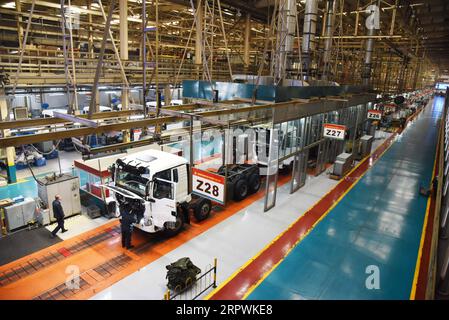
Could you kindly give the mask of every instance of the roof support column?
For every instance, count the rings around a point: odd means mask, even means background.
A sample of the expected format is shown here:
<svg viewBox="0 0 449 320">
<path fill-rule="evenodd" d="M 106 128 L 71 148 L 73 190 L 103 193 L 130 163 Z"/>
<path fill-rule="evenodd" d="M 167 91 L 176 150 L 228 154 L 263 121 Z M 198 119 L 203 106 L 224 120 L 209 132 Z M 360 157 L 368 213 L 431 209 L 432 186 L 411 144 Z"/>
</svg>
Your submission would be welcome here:
<svg viewBox="0 0 449 320">
<path fill-rule="evenodd" d="M 250 37 L 251 31 L 250 14 L 246 14 L 245 27 L 244 46 L 244 62 L 245 72 L 248 72 L 248 70 L 250 62 Z"/>
<path fill-rule="evenodd" d="M 127 18 L 128 14 L 128 0 L 120 0 L 119 2 L 119 6 L 120 28 L 120 58 L 123 60 L 128 60 L 128 22 Z"/>
<path fill-rule="evenodd" d="M 122 63 L 126 60 L 128 60 L 128 19 L 127 21 L 128 13 L 128 0 L 119 0 L 119 6 L 120 28 L 120 59 Z M 123 83 L 122 91 L 121 96 L 121 100 L 122 110 L 129 110 L 129 89 L 127 83 Z M 130 134 L 129 130 L 123 130 L 123 142 L 130 142 Z"/>
<path fill-rule="evenodd" d="M 200 71 L 202 64 L 202 60 L 203 32 L 203 18 L 204 18 L 202 6 L 202 0 L 197 0 L 196 13 L 196 30 L 195 53 L 195 63 L 196 67 L 197 79 L 200 79 Z"/>
<path fill-rule="evenodd" d="M 99 112 L 99 99 L 96 99 L 97 95 L 96 93 L 98 89 L 98 84 L 100 79 L 100 75 L 103 64 L 104 55 L 106 44 L 109 34 L 112 17 L 113 12 L 116 0 L 111 0 L 109 7 L 109 11 L 105 25 L 99 56 L 96 69 L 95 76 L 92 88 L 92 94 L 90 104 L 89 106 L 88 119 L 92 119 L 93 113 Z"/>
<path fill-rule="evenodd" d="M 8 183 L 15 183 L 17 180 L 16 176 L 15 157 L 15 147 L 7 147 L 7 148 L 0 150 L 0 154 L 6 153 L 7 165 L 6 169 L 7 173 Z M 9 109 L 7 103 L 5 92 L 3 88 L 0 88 L 0 120 L 3 121 L 8 118 Z M 10 136 L 10 129 L 4 129 L 1 136 L 5 137 Z"/>
<path fill-rule="evenodd" d="M 19 0 L 15 0 L 15 4 L 17 13 L 17 27 L 19 47 L 20 48 L 22 47 L 23 37 L 23 33 L 22 18 L 21 14 L 22 12 L 21 5 L 21 1 Z"/>
<path fill-rule="evenodd" d="M 93 37 L 92 20 L 92 16 L 89 12 L 88 14 L 88 46 L 89 58 L 94 59 L 95 57 L 94 50 Z M 90 13 L 92 2 L 92 0 L 88 0 L 87 7 Z"/>
</svg>

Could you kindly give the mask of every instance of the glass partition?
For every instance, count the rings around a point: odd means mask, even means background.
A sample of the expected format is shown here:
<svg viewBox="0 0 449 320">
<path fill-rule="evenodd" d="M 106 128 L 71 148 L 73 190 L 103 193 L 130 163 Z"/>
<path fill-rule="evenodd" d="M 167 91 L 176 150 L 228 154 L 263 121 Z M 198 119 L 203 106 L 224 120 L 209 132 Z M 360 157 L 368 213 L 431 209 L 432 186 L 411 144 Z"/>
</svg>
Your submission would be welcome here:
<svg viewBox="0 0 449 320">
<path fill-rule="evenodd" d="M 267 211 L 274 207 L 276 202 L 277 184 L 278 179 L 279 157 L 279 132 L 281 129 L 281 124 L 277 124 L 272 127 L 270 138 L 270 145 L 268 154 L 268 158 L 266 170 L 266 182 L 264 207 L 264 211 Z"/>
</svg>

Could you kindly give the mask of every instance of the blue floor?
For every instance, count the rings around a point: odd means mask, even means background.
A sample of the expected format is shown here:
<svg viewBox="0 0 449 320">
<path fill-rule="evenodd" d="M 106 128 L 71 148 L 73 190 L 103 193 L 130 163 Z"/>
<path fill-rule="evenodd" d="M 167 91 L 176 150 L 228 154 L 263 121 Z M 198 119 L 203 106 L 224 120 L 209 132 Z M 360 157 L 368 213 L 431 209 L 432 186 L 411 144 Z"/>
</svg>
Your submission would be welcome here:
<svg viewBox="0 0 449 320">
<path fill-rule="evenodd" d="M 11 198 L 11 199 L 19 196 L 35 198 L 38 197 L 37 183 L 32 176 L 22 179 L 19 182 L 0 187 L 0 199 Z M 87 180 L 87 175 L 85 171 L 80 171 L 80 185 L 86 184 Z M 78 170 L 74 168 L 73 172 L 70 172 L 71 174 L 78 175 Z M 46 173 L 37 175 L 37 179 L 43 177 L 48 174 Z M 27 168 L 22 170 L 28 170 Z"/>
<path fill-rule="evenodd" d="M 396 141 L 355 186 L 321 222 L 289 254 L 248 297 L 248 299 L 409 299 L 412 286 L 427 202 L 427 198 L 418 194 L 420 185 L 428 186 L 431 181 L 438 131 L 438 121 L 443 109 L 444 98 L 437 97 L 432 106 L 428 106 L 418 118 L 398 137 Z M 368 289 L 365 283 L 375 284 L 366 269 L 373 265 L 379 272 L 379 289 Z"/>
</svg>

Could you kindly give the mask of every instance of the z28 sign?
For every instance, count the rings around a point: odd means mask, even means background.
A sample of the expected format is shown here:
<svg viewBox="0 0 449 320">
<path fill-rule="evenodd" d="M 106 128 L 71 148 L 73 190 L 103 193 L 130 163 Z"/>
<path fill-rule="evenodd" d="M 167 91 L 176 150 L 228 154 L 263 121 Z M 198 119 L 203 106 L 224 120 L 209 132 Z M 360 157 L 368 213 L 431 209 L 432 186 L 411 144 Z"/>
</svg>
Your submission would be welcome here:
<svg viewBox="0 0 449 320">
<path fill-rule="evenodd" d="M 332 124 L 324 124 L 324 128 L 323 135 L 326 138 L 328 138 L 340 140 L 344 140 L 345 138 L 346 126 L 342 125 Z"/>
<path fill-rule="evenodd" d="M 193 193 L 224 205 L 225 203 L 225 197 L 224 193 L 225 187 L 225 177 L 206 171 L 195 168 L 192 168 L 192 184 L 193 182 L 192 191 Z"/>
</svg>

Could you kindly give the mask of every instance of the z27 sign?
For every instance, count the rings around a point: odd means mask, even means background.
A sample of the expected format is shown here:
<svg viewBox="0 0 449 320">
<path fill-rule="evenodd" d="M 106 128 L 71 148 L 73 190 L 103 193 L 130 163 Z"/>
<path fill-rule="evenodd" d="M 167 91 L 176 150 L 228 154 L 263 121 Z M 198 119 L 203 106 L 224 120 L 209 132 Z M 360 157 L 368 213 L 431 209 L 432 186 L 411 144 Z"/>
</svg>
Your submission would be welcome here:
<svg viewBox="0 0 449 320">
<path fill-rule="evenodd" d="M 224 193 L 225 187 L 225 177 L 206 171 L 195 168 L 192 168 L 192 192 L 203 197 L 209 198 L 211 200 L 219 203 L 225 205 L 225 197 Z"/>
<path fill-rule="evenodd" d="M 345 138 L 346 126 L 342 125 L 332 124 L 324 124 L 324 128 L 323 135 L 326 138 L 328 138 L 340 140 L 344 140 Z"/>
</svg>

